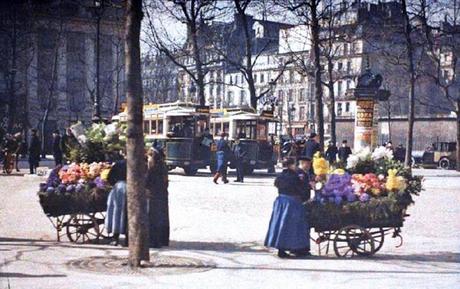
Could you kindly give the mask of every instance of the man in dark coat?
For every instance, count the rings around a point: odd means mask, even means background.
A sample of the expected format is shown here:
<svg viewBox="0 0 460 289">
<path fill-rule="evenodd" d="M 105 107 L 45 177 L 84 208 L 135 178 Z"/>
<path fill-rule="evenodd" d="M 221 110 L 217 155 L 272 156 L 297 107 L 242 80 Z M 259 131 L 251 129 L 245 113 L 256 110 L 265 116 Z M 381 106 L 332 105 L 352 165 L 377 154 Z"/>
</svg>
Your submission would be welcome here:
<svg viewBox="0 0 460 289">
<path fill-rule="evenodd" d="M 55 165 L 58 166 L 58 165 L 62 165 L 63 152 L 62 147 L 61 137 L 60 134 L 58 130 L 57 130 L 53 132 L 53 140 L 52 144 L 53 150 L 53 156 L 55 161 Z"/>
<path fill-rule="evenodd" d="M 338 153 L 339 159 L 342 163 L 346 163 L 349 156 L 350 155 L 352 154 L 351 148 L 348 146 L 347 141 L 348 140 L 343 140 L 342 142 L 342 146 L 339 148 Z"/>
<path fill-rule="evenodd" d="M 326 149 L 325 155 L 327 160 L 330 164 L 334 164 L 335 163 L 337 159 L 337 155 L 338 151 L 337 147 L 333 142 L 329 141 L 327 151 Z"/>
<path fill-rule="evenodd" d="M 244 181 L 244 167 L 243 160 L 247 153 L 241 143 L 239 139 L 237 139 L 233 148 L 233 152 L 236 169 L 237 179 L 234 181 L 243 183 Z"/>
<path fill-rule="evenodd" d="M 404 145 L 400 144 L 396 148 L 394 152 L 394 156 L 395 160 L 400 161 L 398 162 L 404 163 L 405 159 L 406 149 L 402 146 Z"/>
<path fill-rule="evenodd" d="M 303 150 L 302 156 L 306 157 L 312 160 L 315 154 L 315 153 L 321 151 L 320 145 L 319 142 L 319 137 L 315 132 L 311 133 L 308 140 L 305 145 L 304 152 Z"/>
<path fill-rule="evenodd" d="M 29 160 L 30 174 L 32 174 L 36 173 L 36 169 L 39 165 L 41 150 L 41 142 L 38 136 L 37 131 L 36 129 L 32 129 L 31 134 L 31 138 L 28 150 L 29 156 Z"/>
</svg>

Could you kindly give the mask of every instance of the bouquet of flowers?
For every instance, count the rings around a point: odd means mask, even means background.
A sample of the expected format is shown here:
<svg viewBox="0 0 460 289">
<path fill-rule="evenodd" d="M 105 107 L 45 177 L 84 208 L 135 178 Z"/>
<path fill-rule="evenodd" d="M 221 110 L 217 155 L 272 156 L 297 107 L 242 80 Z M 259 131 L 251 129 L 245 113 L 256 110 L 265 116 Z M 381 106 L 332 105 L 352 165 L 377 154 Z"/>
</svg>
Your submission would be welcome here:
<svg viewBox="0 0 460 289">
<path fill-rule="evenodd" d="M 310 204 L 313 208 L 313 220 L 321 220 L 325 222 L 324 215 L 331 217 L 336 216 L 336 221 L 341 218 L 347 213 L 353 212 L 368 220 L 384 219 L 388 216 L 401 215 L 408 205 L 413 203 L 412 195 L 418 195 L 422 189 L 422 178 L 411 174 L 410 170 L 406 169 L 402 164 L 394 160 L 392 151 L 381 146 L 373 151 L 366 149 L 349 156 L 345 170 L 341 169 L 332 170 L 326 160 L 318 155 L 314 157 L 313 166 L 316 175 L 315 198 Z"/>
</svg>

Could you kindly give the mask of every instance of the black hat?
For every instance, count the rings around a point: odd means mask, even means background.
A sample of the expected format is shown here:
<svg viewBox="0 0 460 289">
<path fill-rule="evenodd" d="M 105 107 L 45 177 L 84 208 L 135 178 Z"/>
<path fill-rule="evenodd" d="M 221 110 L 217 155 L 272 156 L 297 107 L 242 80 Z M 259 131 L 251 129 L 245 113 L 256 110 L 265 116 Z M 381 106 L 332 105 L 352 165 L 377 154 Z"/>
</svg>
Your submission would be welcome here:
<svg viewBox="0 0 460 289">
<path fill-rule="evenodd" d="M 301 156 L 296 160 L 301 161 L 312 161 L 311 158 L 310 158 L 306 156 Z"/>
<path fill-rule="evenodd" d="M 318 135 L 314 132 L 310 133 L 310 134 L 309 138 L 311 139 L 316 137 Z"/>
<path fill-rule="evenodd" d="M 290 166 L 291 165 L 295 164 L 295 160 L 291 158 L 286 158 L 288 159 L 284 159 L 282 164 L 284 168 L 285 167 L 286 168 Z"/>
</svg>

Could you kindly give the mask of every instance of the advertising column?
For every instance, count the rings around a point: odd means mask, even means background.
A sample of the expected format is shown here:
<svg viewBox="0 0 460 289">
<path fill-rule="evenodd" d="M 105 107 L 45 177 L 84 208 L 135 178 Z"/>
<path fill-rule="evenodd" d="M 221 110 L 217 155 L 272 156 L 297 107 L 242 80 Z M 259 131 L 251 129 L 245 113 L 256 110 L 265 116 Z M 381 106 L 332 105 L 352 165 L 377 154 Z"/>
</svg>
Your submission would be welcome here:
<svg viewBox="0 0 460 289">
<path fill-rule="evenodd" d="M 371 98 L 364 99 L 360 99 L 356 100 L 356 115 L 355 119 L 354 140 L 354 152 L 359 151 L 367 147 L 371 149 L 376 143 L 374 132 L 374 100 Z"/>
</svg>

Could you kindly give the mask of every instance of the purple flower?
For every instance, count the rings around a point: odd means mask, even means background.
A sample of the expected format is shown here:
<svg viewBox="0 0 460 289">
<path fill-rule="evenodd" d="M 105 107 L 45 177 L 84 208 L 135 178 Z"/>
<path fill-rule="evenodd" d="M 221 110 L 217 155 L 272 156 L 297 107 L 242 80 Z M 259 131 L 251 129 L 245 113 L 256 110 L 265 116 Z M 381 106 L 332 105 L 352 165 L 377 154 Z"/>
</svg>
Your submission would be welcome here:
<svg viewBox="0 0 460 289">
<path fill-rule="evenodd" d="M 85 187 L 83 184 L 77 184 L 75 187 L 75 191 L 78 193 L 83 192 L 83 191 Z"/>
<path fill-rule="evenodd" d="M 348 194 L 346 197 L 348 202 L 355 202 L 357 200 L 357 196 L 354 194 Z"/>
<path fill-rule="evenodd" d="M 338 196 L 336 196 L 335 199 L 335 203 L 336 205 L 340 205 L 342 201 L 342 197 Z"/>
<path fill-rule="evenodd" d="M 94 180 L 94 184 L 95 183 L 97 188 L 103 188 L 101 189 L 105 188 L 105 183 L 99 176 Z"/>
<path fill-rule="evenodd" d="M 363 193 L 359 198 L 360 201 L 362 202 L 366 202 L 370 200 L 370 196 L 366 193 Z"/>
<path fill-rule="evenodd" d="M 347 195 L 350 190 L 352 190 L 351 179 L 351 175 L 350 175 L 346 173 L 342 175 L 336 174 L 330 175 L 328 180 L 324 187 L 323 192 L 322 190 L 323 195 L 330 197 L 330 196 L 337 197 L 342 197 Z"/>
<path fill-rule="evenodd" d="M 73 193 L 75 190 L 75 185 L 70 184 L 72 185 L 68 185 L 66 189 L 66 192 L 71 193 Z"/>
<path fill-rule="evenodd" d="M 62 184 L 61 184 L 57 187 L 56 191 L 59 193 L 65 193 L 67 188 L 66 185 Z"/>
<path fill-rule="evenodd" d="M 47 193 L 54 193 L 55 192 L 55 188 L 50 186 L 50 188 L 49 186 L 46 190 Z"/>
<path fill-rule="evenodd" d="M 58 166 L 51 171 L 46 183 L 47 186 L 50 187 L 57 187 L 61 182 L 59 175 L 60 167 Z"/>
</svg>

